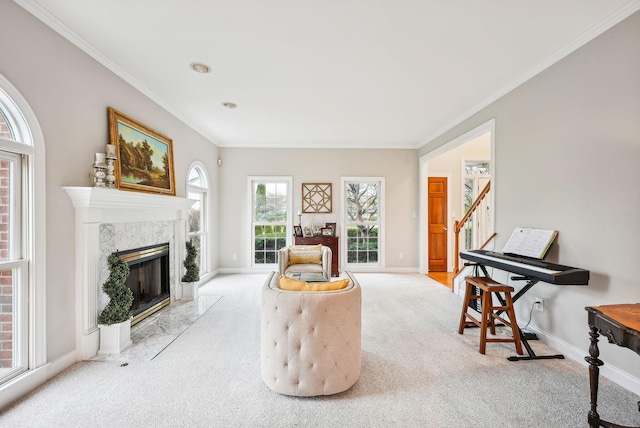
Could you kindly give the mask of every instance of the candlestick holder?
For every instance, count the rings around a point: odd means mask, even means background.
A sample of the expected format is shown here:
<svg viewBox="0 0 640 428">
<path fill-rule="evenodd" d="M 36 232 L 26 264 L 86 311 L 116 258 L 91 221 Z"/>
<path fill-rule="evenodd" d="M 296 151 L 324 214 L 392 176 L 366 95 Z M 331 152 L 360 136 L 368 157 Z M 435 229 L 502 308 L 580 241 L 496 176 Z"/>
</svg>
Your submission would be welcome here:
<svg viewBox="0 0 640 428">
<path fill-rule="evenodd" d="M 106 176 L 106 172 L 105 171 L 107 167 L 104 163 L 93 163 L 94 172 L 92 173 L 92 177 L 94 181 L 93 187 L 106 187 L 104 180 Z"/>
<path fill-rule="evenodd" d="M 116 189 L 115 182 L 115 176 L 114 171 L 115 169 L 114 162 L 118 157 L 108 155 L 105 157 L 106 161 L 106 188 L 112 189 Z"/>
</svg>

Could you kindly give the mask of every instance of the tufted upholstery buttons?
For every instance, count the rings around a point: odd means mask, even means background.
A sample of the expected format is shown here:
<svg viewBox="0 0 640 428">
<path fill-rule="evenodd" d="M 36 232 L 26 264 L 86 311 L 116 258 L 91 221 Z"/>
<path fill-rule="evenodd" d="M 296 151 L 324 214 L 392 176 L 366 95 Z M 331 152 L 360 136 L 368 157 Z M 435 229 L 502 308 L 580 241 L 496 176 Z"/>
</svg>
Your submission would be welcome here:
<svg viewBox="0 0 640 428">
<path fill-rule="evenodd" d="M 347 272 L 350 282 L 346 289 L 324 292 L 296 292 L 280 290 L 278 286 L 278 274 L 274 272 L 270 275 L 262 289 L 261 360 L 262 378 L 269 388 L 279 393 L 297 396 L 311 396 L 335 394 L 347 390 L 358 380 L 361 369 L 361 288 L 357 281 Z"/>
</svg>

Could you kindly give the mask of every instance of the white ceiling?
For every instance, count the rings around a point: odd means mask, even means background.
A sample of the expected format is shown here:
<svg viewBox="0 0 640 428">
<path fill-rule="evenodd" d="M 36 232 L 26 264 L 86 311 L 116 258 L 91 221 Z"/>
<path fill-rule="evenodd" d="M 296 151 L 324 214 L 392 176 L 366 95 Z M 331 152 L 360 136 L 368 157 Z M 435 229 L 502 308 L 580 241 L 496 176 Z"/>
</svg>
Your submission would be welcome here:
<svg viewBox="0 0 640 428">
<path fill-rule="evenodd" d="M 334 147 L 417 148 L 523 82 L 640 8 L 640 0 L 280 0 L 14 0 L 217 145 L 225 147 Z M 204 62 L 213 68 L 211 74 L 197 74 L 188 67 L 193 62 Z M 223 101 L 239 105 L 231 110 L 222 106 Z"/>
</svg>

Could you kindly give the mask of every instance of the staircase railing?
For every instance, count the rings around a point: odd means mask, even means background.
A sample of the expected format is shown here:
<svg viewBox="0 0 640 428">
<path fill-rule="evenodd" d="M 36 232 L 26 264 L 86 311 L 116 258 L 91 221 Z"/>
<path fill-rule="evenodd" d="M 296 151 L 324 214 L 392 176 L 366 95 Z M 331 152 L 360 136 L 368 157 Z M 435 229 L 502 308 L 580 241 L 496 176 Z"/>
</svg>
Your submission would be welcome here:
<svg viewBox="0 0 640 428">
<path fill-rule="evenodd" d="M 468 220 L 473 214 L 481 203 L 490 190 L 490 180 L 479 194 L 476 199 L 471 206 L 469 210 L 462 219 L 454 221 L 454 236 L 455 234 L 454 243 L 454 274 L 458 274 L 460 270 L 459 265 L 460 260 L 459 255 L 459 236 L 460 232 Z M 483 245 L 483 246 L 487 244 L 495 235 L 495 232 Z"/>
</svg>

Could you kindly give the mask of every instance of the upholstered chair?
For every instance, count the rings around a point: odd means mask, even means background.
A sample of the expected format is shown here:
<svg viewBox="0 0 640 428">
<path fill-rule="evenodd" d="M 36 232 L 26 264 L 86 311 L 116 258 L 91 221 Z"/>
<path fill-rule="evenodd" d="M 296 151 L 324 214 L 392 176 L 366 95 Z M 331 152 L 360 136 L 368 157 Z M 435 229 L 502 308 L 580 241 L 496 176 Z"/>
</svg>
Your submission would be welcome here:
<svg viewBox="0 0 640 428">
<path fill-rule="evenodd" d="M 361 370 L 361 288 L 356 279 L 347 272 L 346 288 L 329 291 L 289 291 L 279 288 L 280 275 L 274 271 L 268 278 L 262 290 L 261 349 L 261 371 L 264 382 L 272 390 L 281 394 L 296 396 L 315 396 L 336 394 L 347 390 L 358 380 Z"/>
<path fill-rule="evenodd" d="M 289 270 L 297 272 L 318 272 L 323 270 L 327 272 L 327 277 L 331 279 L 332 251 L 329 247 L 320 245 L 295 245 L 282 248 L 278 252 L 278 258 L 279 272 L 282 276 Z"/>
</svg>

